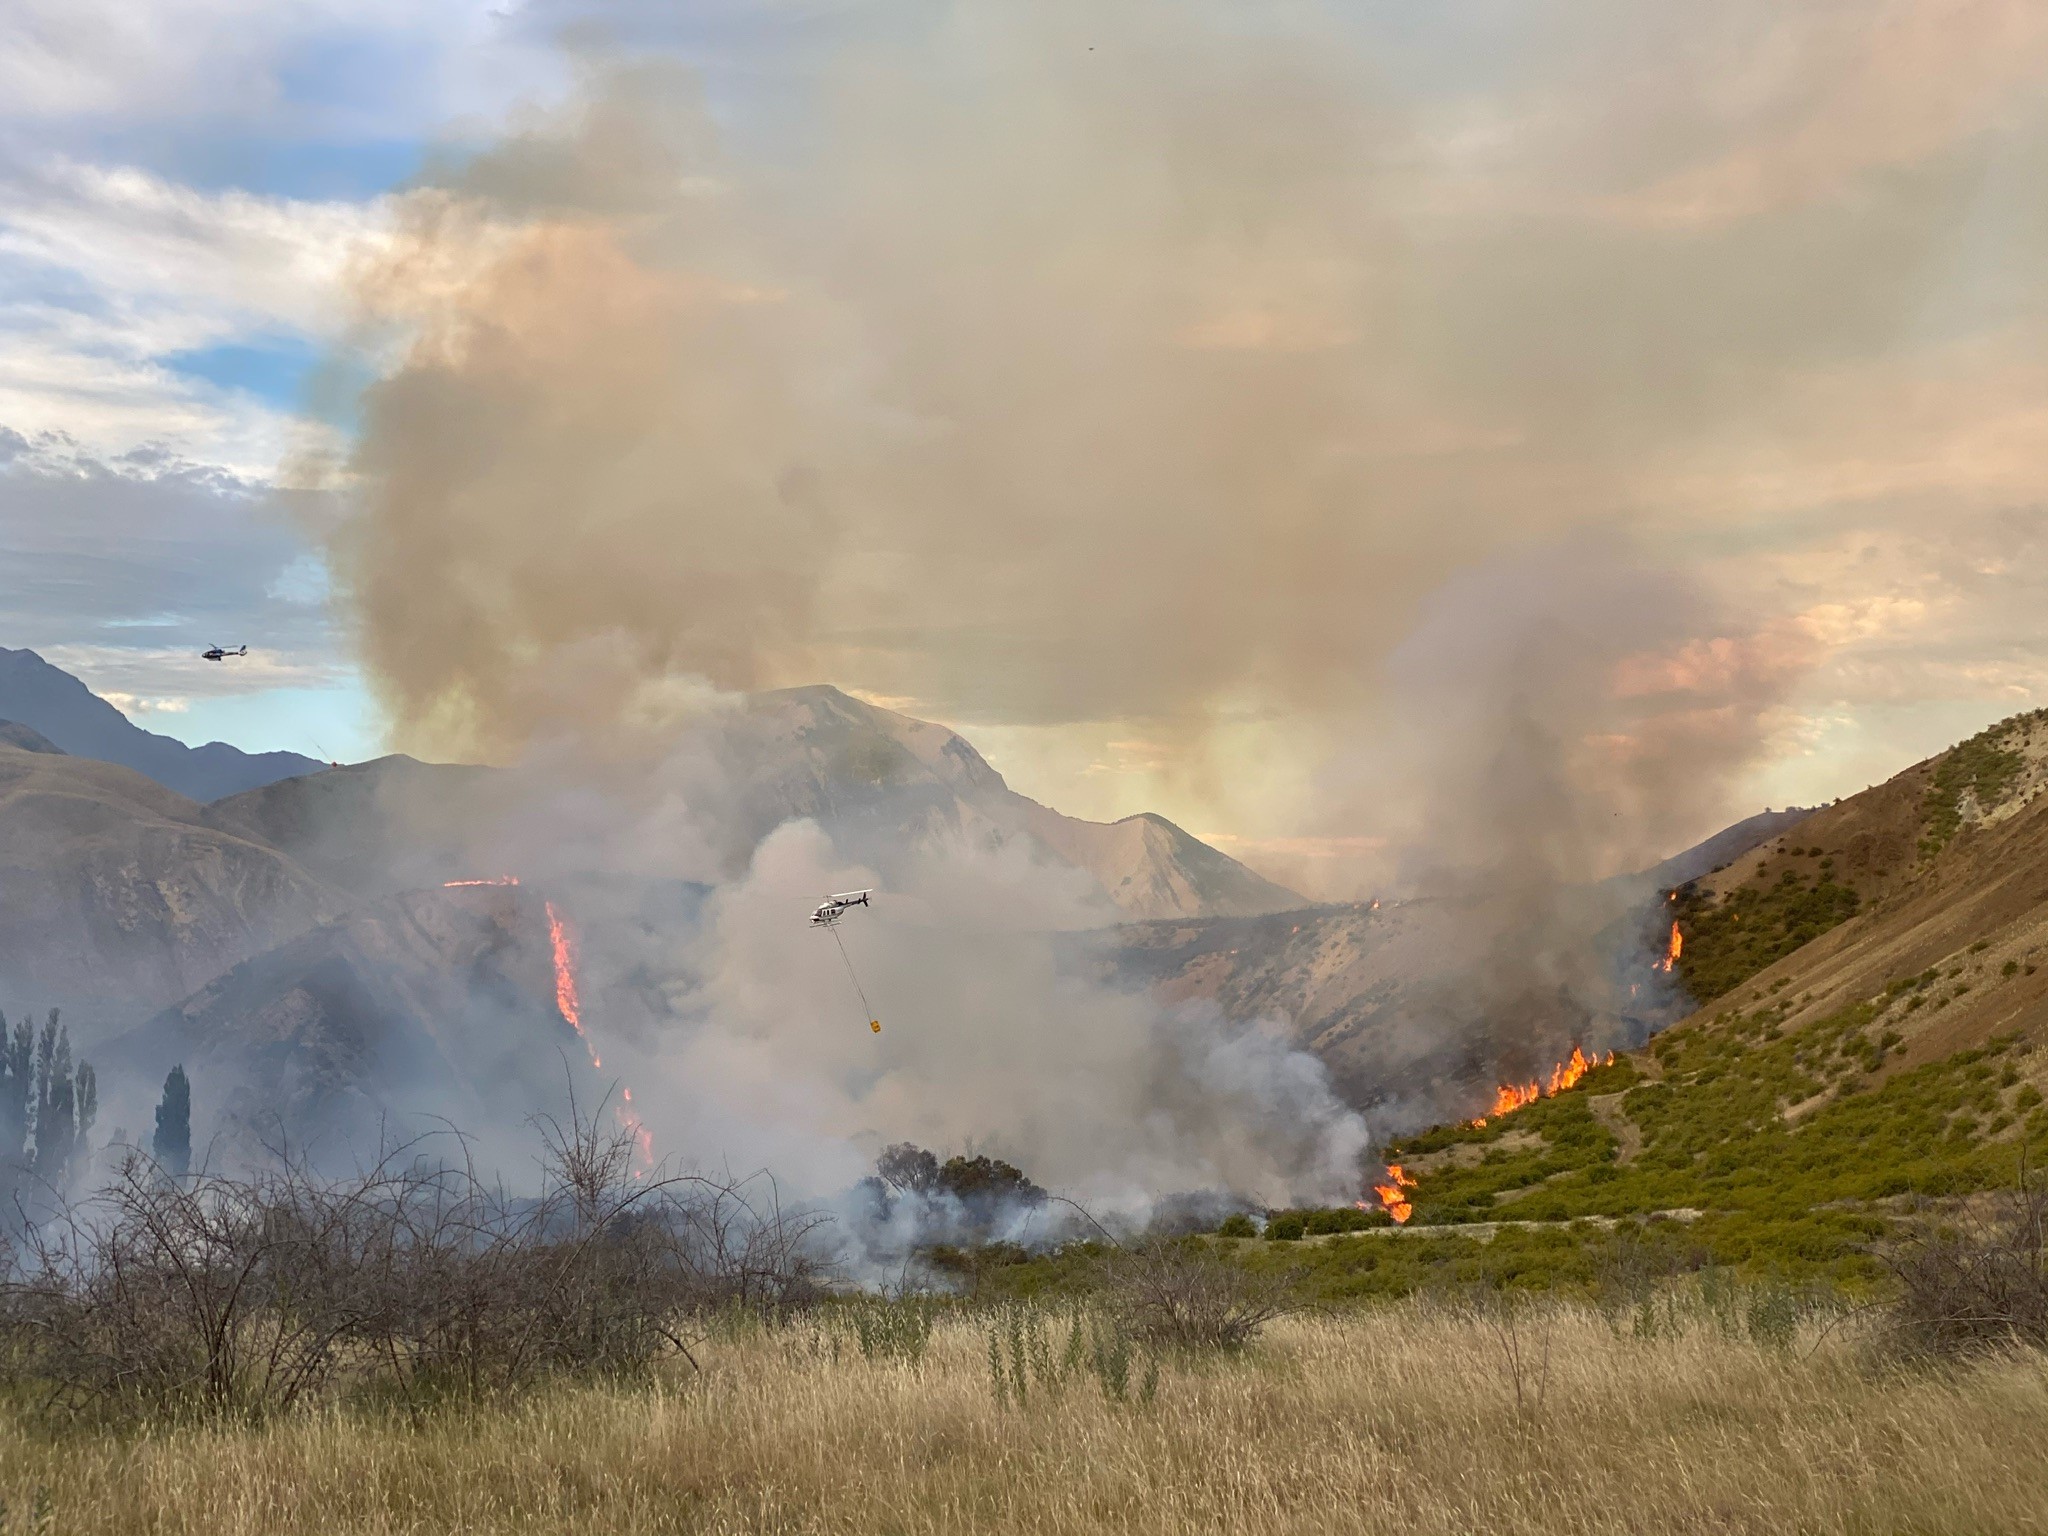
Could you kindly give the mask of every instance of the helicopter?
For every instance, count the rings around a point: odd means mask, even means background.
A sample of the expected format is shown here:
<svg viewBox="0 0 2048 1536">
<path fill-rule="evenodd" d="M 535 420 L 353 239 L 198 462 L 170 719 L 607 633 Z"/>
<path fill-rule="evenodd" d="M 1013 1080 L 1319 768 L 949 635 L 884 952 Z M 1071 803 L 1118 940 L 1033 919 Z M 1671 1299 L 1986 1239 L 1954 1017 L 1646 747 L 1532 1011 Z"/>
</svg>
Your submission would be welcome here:
<svg viewBox="0 0 2048 1536">
<path fill-rule="evenodd" d="M 212 662 L 219 662 L 229 658 L 244 657 L 248 654 L 248 646 L 244 644 L 236 649 L 229 649 L 216 645 L 210 647 L 202 653 L 202 658 Z"/>
<path fill-rule="evenodd" d="M 879 1018 L 875 1016 L 837 927 L 841 920 L 852 907 L 871 907 L 871 889 L 831 895 L 814 909 L 809 918 L 810 926 L 830 931 L 839 949 L 850 980 L 862 1004 L 863 1012 L 872 1033 L 880 1035 L 882 1027 Z"/>
<path fill-rule="evenodd" d="M 812 912 L 809 919 L 811 925 L 821 927 L 832 927 L 854 906 L 870 907 L 871 889 L 837 894 L 829 897 Z"/>
</svg>

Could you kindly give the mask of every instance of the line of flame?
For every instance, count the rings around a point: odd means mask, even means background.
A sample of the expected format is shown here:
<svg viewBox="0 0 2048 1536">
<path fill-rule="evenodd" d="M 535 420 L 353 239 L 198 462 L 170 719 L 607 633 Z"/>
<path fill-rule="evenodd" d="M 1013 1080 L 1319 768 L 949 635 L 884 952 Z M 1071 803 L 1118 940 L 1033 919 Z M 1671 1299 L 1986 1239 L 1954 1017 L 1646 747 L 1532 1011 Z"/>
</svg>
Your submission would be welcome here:
<svg viewBox="0 0 2048 1536">
<path fill-rule="evenodd" d="M 557 1009 L 584 1042 L 594 1068 L 602 1068 L 601 1058 L 582 1021 L 580 999 L 576 976 L 574 937 L 564 917 L 551 900 L 544 903 L 549 928 Z M 621 1103 L 615 1110 L 615 1118 L 634 1140 L 634 1177 L 643 1178 L 654 1167 L 652 1135 L 633 1106 L 631 1088 L 621 1084 Z"/>
<path fill-rule="evenodd" d="M 1488 1114 L 1469 1122 L 1475 1128 L 1485 1125 L 1489 1119 L 1510 1113 L 1540 1098 L 1554 1095 L 1572 1088 L 1590 1071 L 1614 1061 L 1613 1051 L 1600 1058 L 1590 1057 L 1575 1043 L 1568 1059 L 1554 1067 L 1546 1079 L 1533 1080 L 1523 1084 L 1505 1084 L 1498 1087 Z"/>
<path fill-rule="evenodd" d="M 506 875 L 497 877 L 453 880 L 445 882 L 443 888 L 490 887 L 518 886 L 520 882 L 517 876 Z"/>
</svg>

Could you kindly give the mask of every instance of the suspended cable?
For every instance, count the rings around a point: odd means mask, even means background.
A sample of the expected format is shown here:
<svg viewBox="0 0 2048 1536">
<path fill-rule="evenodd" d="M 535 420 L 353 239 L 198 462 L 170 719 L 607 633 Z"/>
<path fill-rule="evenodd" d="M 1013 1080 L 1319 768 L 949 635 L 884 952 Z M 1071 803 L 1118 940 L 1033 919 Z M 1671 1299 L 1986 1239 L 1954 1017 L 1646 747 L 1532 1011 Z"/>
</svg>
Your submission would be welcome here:
<svg viewBox="0 0 2048 1536">
<path fill-rule="evenodd" d="M 826 925 L 839 949 L 850 979 L 863 1006 L 863 1011 L 873 1032 L 879 1033 L 881 1027 L 867 998 L 843 943 L 836 923 Z"/>
</svg>

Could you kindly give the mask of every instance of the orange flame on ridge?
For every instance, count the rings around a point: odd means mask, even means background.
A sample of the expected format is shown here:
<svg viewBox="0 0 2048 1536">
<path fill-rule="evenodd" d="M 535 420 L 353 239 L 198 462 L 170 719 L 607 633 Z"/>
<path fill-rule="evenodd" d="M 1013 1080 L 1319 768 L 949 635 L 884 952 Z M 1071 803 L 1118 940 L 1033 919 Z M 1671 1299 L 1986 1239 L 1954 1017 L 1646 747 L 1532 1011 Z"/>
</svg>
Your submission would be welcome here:
<svg viewBox="0 0 2048 1536">
<path fill-rule="evenodd" d="M 1667 973 L 1673 971 L 1683 949 L 1683 940 L 1679 924 L 1675 919 L 1671 926 L 1667 954 L 1655 968 Z"/>
<path fill-rule="evenodd" d="M 512 875 L 504 875 L 497 877 L 454 880 L 444 882 L 443 889 L 474 887 L 515 887 L 520 884 L 519 877 Z"/>
<path fill-rule="evenodd" d="M 1542 1097 L 1552 1096 L 1574 1087 L 1589 1071 L 1612 1062 L 1615 1054 L 1611 1051 L 1597 1059 L 1589 1056 L 1575 1043 L 1568 1059 L 1556 1065 L 1545 1079 L 1533 1080 L 1523 1084 L 1506 1084 L 1498 1087 L 1488 1114 L 1468 1122 L 1474 1128 L 1484 1126 L 1489 1119 L 1510 1113 Z"/>
</svg>

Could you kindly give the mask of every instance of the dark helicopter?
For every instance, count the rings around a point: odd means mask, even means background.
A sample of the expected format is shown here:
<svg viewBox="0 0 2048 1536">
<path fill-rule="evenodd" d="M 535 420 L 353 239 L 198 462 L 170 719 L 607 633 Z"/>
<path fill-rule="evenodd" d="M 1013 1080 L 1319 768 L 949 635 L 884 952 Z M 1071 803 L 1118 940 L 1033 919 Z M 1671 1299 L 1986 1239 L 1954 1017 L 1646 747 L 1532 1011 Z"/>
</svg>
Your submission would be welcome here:
<svg viewBox="0 0 2048 1536">
<path fill-rule="evenodd" d="M 215 645 L 202 652 L 203 659 L 214 662 L 219 662 L 229 658 L 244 657 L 249 653 L 246 643 L 236 649 L 228 649 Z"/>
</svg>

